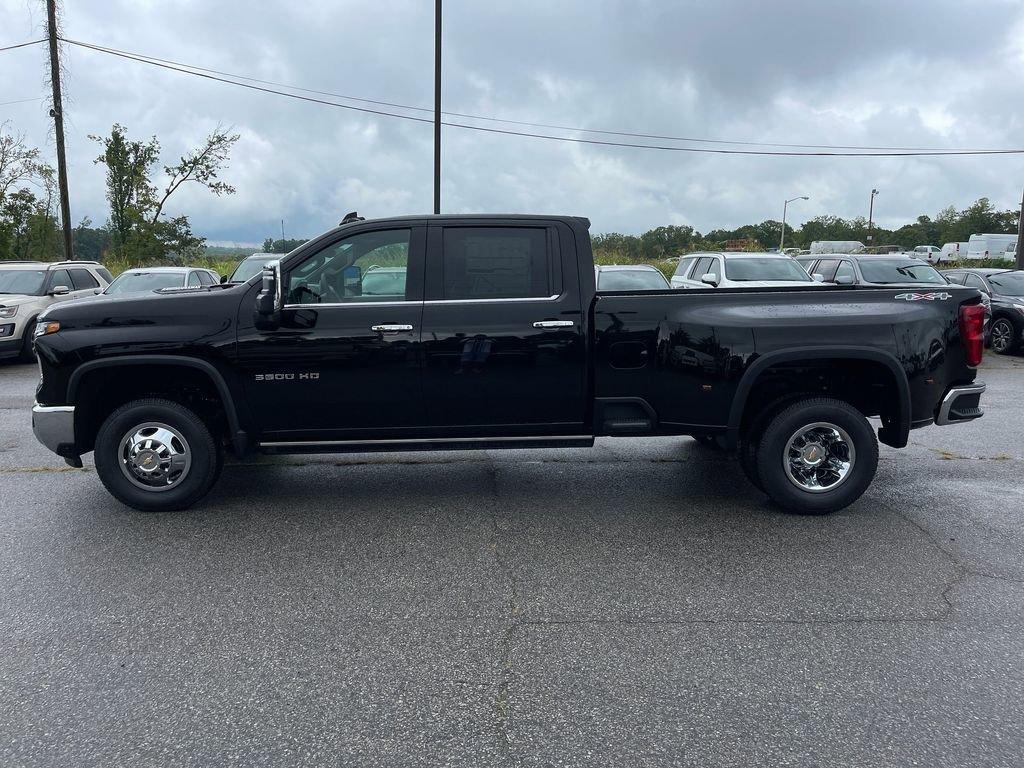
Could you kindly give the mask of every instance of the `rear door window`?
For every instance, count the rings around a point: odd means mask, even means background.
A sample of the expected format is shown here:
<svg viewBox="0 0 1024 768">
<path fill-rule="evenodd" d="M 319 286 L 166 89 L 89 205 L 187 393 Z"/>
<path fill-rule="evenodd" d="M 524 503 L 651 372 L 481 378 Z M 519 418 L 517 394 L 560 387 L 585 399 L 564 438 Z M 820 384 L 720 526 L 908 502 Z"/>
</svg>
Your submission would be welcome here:
<svg viewBox="0 0 1024 768">
<path fill-rule="evenodd" d="M 81 268 L 72 268 L 68 270 L 72 281 L 74 290 L 84 290 L 98 288 L 99 284 L 95 278 L 87 269 Z"/>
<path fill-rule="evenodd" d="M 688 258 L 681 259 L 674 273 L 675 277 L 685 278 L 688 269 L 691 267 L 695 260 L 692 256 Z"/>
<path fill-rule="evenodd" d="M 550 251 L 548 229 L 541 227 L 445 227 L 442 236 L 442 298 L 446 300 L 476 300 L 522 298 L 546 298 L 557 294 L 554 260 Z"/>
</svg>

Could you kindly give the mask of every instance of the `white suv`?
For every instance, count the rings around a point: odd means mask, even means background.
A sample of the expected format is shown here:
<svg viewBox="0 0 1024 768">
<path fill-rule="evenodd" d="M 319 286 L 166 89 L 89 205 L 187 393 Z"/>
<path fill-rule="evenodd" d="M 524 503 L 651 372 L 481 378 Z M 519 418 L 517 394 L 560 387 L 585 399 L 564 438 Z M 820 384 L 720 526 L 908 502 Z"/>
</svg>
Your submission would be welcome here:
<svg viewBox="0 0 1024 768">
<path fill-rule="evenodd" d="M 774 253 L 754 252 L 709 252 L 692 254 L 681 259 L 671 280 L 672 287 L 678 289 L 732 288 L 755 287 L 777 287 L 818 285 L 792 257 Z"/>
<path fill-rule="evenodd" d="M 36 319 L 43 310 L 55 302 L 99 294 L 111 281 L 112 277 L 109 271 L 97 262 L 89 261 L 50 262 L 28 261 L 0 261 L 0 359 L 18 357 L 25 361 L 34 360 L 32 344 Z"/>
</svg>

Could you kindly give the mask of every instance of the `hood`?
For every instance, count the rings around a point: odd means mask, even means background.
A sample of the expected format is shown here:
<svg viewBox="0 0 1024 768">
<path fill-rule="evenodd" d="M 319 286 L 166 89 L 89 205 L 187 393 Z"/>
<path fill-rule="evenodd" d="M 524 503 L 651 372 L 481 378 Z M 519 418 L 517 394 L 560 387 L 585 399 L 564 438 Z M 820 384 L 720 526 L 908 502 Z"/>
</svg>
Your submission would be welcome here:
<svg viewBox="0 0 1024 768">
<path fill-rule="evenodd" d="M 26 303 L 30 303 L 38 300 L 40 297 L 35 295 L 13 294 L 0 294 L 0 306 L 19 306 Z"/>
</svg>

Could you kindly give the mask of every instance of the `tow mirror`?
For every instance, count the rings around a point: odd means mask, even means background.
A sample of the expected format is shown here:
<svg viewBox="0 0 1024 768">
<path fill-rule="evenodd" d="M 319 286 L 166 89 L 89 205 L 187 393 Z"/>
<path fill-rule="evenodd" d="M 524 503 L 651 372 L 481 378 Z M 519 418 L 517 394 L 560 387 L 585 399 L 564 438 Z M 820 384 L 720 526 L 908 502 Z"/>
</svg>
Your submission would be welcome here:
<svg viewBox="0 0 1024 768">
<path fill-rule="evenodd" d="M 701 278 L 701 282 L 709 285 L 713 287 L 718 287 L 719 283 L 717 276 L 712 273 L 706 273 Z"/>
<path fill-rule="evenodd" d="M 255 311 L 255 322 L 257 327 L 263 329 L 271 329 L 277 327 L 280 322 L 280 312 L 283 306 L 282 293 L 282 283 L 280 263 L 276 261 L 263 267 L 261 289 L 256 298 Z"/>
<path fill-rule="evenodd" d="M 53 295 L 66 295 L 70 292 L 70 288 L 66 285 L 56 285 L 51 289 L 50 294 Z"/>
</svg>

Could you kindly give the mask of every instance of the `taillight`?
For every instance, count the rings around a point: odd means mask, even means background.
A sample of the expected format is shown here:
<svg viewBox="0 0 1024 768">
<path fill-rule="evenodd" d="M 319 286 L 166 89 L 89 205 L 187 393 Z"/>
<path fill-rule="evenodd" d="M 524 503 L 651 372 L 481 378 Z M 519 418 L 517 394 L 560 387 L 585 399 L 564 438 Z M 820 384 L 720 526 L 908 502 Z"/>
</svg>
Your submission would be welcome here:
<svg viewBox="0 0 1024 768">
<path fill-rule="evenodd" d="M 978 366 L 982 361 L 984 342 L 984 333 L 985 307 L 981 304 L 961 306 L 959 314 L 959 328 L 961 341 L 966 357 L 966 361 L 969 366 Z"/>
</svg>

